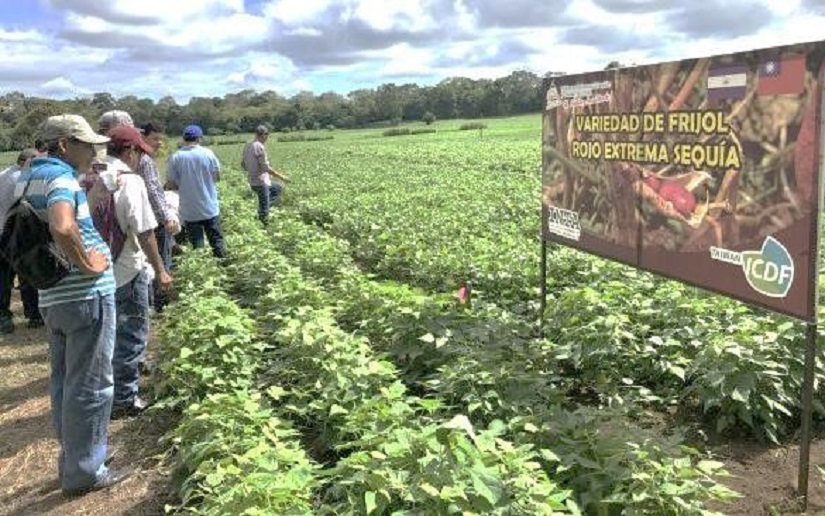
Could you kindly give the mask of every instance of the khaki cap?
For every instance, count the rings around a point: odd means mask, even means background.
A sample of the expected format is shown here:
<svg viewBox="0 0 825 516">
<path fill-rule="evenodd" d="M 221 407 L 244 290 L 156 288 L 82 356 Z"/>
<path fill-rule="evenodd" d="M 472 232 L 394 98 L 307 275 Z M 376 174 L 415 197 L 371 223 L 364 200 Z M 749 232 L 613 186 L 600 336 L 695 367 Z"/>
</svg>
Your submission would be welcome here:
<svg viewBox="0 0 825 516">
<path fill-rule="evenodd" d="M 73 138 L 86 143 L 93 144 L 104 144 L 110 141 L 108 137 L 96 134 L 88 122 L 82 116 L 71 114 L 64 114 L 50 117 L 44 122 L 40 129 L 40 139 L 46 142 L 53 141 L 63 138 Z"/>
<path fill-rule="evenodd" d="M 134 127 L 133 119 L 128 112 L 121 110 L 111 110 L 102 114 L 98 121 L 98 124 L 100 131 L 107 132 L 110 130 L 120 126 Z"/>
</svg>

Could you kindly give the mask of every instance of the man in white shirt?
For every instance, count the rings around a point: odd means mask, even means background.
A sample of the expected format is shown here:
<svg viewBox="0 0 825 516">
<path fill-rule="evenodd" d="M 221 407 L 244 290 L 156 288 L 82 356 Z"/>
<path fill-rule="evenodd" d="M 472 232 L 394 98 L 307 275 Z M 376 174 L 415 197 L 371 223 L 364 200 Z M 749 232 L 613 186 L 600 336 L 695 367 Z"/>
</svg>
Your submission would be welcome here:
<svg viewBox="0 0 825 516">
<path fill-rule="evenodd" d="M 134 127 L 120 126 L 108 132 L 110 140 L 104 162 L 107 169 L 90 174 L 88 196 L 95 223 L 102 235 L 112 234 L 107 228 L 98 226 L 106 224 L 104 209 L 110 193 L 113 199 L 115 220 L 123 236 L 117 250 L 110 241 L 113 253 L 117 253 L 114 264 L 114 275 L 117 288 L 116 295 L 117 331 L 113 362 L 115 388 L 112 415 L 113 419 L 136 415 L 146 409 L 146 402 L 138 396 L 139 362 L 147 344 L 149 329 L 149 284 L 156 277 L 161 290 L 171 289 L 172 280 L 158 251 L 154 230 L 158 226 L 143 179 L 134 173 L 143 153 L 152 150 Z"/>
<path fill-rule="evenodd" d="M 14 193 L 17 181 L 23 171 L 28 170 L 31 159 L 41 154 L 35 149 L 27 149 L 19 153 L 16 164 L 0 172 L 0 232 L 4 226 L 6 214 L 16 200 Z M 14 331 L 13 317 L 10 308 L 12 291 L 16 274 L 8 263 L 0 255 L 0 334 L 8 334 Z M 38 308 L 38 295 L 36 289 L 21 279 L 20 284 L 20 290 L 25 316 L 29 321 L 28 326 L 32 328 L 42 327 L 44 324 Z"/>
</svg>

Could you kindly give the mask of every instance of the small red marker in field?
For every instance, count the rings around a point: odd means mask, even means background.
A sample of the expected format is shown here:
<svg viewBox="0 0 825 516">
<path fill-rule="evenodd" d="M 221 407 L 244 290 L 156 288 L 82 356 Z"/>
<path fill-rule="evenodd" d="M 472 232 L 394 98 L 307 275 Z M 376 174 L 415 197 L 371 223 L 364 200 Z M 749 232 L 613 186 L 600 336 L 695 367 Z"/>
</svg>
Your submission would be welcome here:
<svg viewBox="0 0 825 516">
<path fill-rule="evenodd" d="M 456 295 L 460 303 L 465 303 L 469 300 L 470 294 L 470 287 L 467 285 L 462 285 L 457 292 Z"/>
</svg>

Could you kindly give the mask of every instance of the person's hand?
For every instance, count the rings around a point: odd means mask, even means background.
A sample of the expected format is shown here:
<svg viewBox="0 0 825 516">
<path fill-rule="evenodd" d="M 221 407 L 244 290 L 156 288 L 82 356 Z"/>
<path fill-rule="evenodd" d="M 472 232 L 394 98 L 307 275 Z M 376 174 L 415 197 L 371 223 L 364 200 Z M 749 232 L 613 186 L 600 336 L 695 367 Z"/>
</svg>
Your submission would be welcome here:
<svg viewBox="0 0 825 516">
<path fill-rule="evenodd" d="M 177 235 L 180 231 L 180 223 L 176 219 L 170 218 L 163 226 L 170 235 Z"/>
<path fill-rule="evenodd" d="M 171 218 L 164 223 L 164 227 L 168 233 L 174 236 L 180 233 L 181 229 L 180 224 L 177 220 Z"/>
<path fill-rule="evenodd" d="M 99 275 L 106 271 L 109 265 L 109 260 L 105 255 L 96 248 L 91 248 L 87 254 L 87 259 L 89 266 L 86 273 L 90 275 Z"/>
<path fill-rule="evenodd" d="M 162 292 L 167 292 L 171 291 L 173 284 L 173 278 L 168 272 L 164 270 L 160 274 L 157 279 L 158 285 Z"/>
</svg>

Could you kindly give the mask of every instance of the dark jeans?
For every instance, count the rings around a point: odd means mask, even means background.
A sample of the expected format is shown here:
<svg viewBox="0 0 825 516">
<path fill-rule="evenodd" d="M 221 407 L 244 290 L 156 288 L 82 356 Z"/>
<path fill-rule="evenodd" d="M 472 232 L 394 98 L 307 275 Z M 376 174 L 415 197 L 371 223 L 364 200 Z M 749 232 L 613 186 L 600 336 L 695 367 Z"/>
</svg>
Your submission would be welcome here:
<svg viewBox="0 0 825 516">
<path fill-rule="evenodd" d="M 269 186 L 251 186 L 252 190 L 257 194 L 258 200 L 258 217 L 265 225 L 268 218 L 270 210 L 270 205 L 279 206 L 280 196 L 283 188 L 279 183 L 274 183 Z"/>
<path fill-rule="evenodd" d="M 113 406 L 118 407 L 125 407 L 134 402 L 135 397 L 138 393 L 139 373 L 139 362 L 145 350 L 149 334 L 149 281 L 147 272 L 141 271 L 131 281 L 118 288 L 115 295 L 117 330 L 112 364 L 114 379 L 114 395 Z"/>
<path fill-rule="evenodd" d="M 0 318 L 11 318 L 12 314 L 10 309 L 12 292 L 14 281 L 16 274 L 9 264 L 0 256 Z M 20 279 L 20 290 L 25 317 L 29 320 L 36 320 L 41 318 L 38 307 L 38 294 L 36 289 Z"/>
<path fill-rule="evenodd" d="M 173 267 L 172 258 L 172 237 L 162 225 L 155 228 L 155 234 L 159 253 L 163 262 L 165 269 L 170 273 Z M 150 306 L 154 306 L 156 311 L 161 312 L 167 303 L 166 295 L 159 289 L 157 280 L 154 280 L 150 286 L 149 299 Z"/>
<path fill-rule="evenodd" d="M 218 258 L 224 258 L 225 254 L 224 241 L 220 225 L 220 218 L 218 216 L 211 219 L 196 221 L 186 221 L 185 224 L 191 246 L 196 249 L 204 247 L 204 231 L 212 249 L 213 255 Z"/>
</svg>

